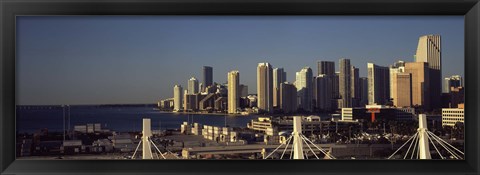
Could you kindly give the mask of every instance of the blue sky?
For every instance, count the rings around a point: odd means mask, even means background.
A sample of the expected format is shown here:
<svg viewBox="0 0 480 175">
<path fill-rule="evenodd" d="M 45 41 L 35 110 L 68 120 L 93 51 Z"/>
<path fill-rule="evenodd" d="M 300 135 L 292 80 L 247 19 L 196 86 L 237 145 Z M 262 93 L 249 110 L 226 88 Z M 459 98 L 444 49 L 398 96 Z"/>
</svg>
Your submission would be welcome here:
<svg viewBox="0 0 480 175">
<path fill-rule="evenodd" d="M 274 16 L 34 16 L 22 16 L 17 18 L 17 104 L 91 104 L 122 103 L 154 103 L 160 99 L 173 97 L 173 85 L 179 84 L 186 88 L 188 79 L 193 76 L 202 81 L 202 65 L 213 66 L 214 82 L 225 83 L 228 71 L 235 69 L 240 71 L 240 83 L 249 85 L 249 93 L 256 93 L 256 67 L 259 62 L 269 62 L 275 67 L 283 67 L 287 73 L 287 81 L 293 82 L 295 72 L 306 66 L 310 66 L 316 75 L 317 69 L 316 62 L 320 60 L 335 61 L 335 66 L 338 71 L 338 58 L 350 58 L 353 66 L 360 67 L 360 76 L 366 76 L 367 61 L 383 66 L 387 66 L 398 60 L 413 61 L 419 35 L 440 34 L 442 38 L 442 76 L 464 75 L 464 16 Z"/>
</svg>

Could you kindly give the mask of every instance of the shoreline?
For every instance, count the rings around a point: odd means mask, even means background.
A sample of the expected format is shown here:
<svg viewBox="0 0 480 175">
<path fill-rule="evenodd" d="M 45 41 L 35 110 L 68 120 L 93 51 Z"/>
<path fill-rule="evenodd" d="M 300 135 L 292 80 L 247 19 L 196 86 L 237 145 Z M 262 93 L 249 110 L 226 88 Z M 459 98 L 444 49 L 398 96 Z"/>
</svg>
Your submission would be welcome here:
<svg viewBox="0 0 480 175">
<path fill-rule="evenodd" d="M 263 115 L 255 114 L 250 114 L 246 115 L 238 114 L 219 113 L 208 113 L 192 112 L 177 112 L 169 111 L 165 111 L 157 110 L 160 112 L 158 113 L 175 114 L 184 114 L 191 115 L 189 114 L 196 115 L 210 115 L 227 116 L 235 116 L 233 117 L 240 116 L 261 116 Z"/>
</svg>

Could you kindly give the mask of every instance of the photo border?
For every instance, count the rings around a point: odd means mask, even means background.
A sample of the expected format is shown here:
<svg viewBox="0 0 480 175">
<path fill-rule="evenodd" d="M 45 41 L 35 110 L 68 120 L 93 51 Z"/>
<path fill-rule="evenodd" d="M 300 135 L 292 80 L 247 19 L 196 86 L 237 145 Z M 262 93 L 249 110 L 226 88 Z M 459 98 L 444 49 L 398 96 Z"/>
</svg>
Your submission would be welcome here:
<svg viewBox="0 0 480 175">
<path fill-rule="evenodd" d="M 290 174 L 425 174 L 479 174 L 479 151 L 480 147 L 478 137 L 480 124 L 478 118 L 479 97 L 478 93 L 480 46 L 479 24 L 480 16 L 480 6 L 477 0 L 342 0 L 280 0 L 276 1 L 270 0 L 161 0 L 157 1 L 149 0 L 109 0 L 105 1 L 81 0 L 0 0 L 0 11 L 1 15 L 0 30 L 0 51 L 1 55 L 0 74 L 0 174 L 59 174 L 142 174 L 151 173 L 174 174 Z M 180 15 L 465 15 L 465 81 L 466 91 L 465 132 L 465 160 L 313 160 L 161 160 L 94 160 L 15 160 L 15 62 L 15 17 L 27 15 Z"/>
</svg>

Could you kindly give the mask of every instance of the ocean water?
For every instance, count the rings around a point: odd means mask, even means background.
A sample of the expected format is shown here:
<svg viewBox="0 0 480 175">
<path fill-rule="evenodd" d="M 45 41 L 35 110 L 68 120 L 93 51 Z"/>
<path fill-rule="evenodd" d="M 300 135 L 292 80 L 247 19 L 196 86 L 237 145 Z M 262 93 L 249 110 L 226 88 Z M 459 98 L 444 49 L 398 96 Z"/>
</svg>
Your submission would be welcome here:
<svg viewBox="0 0 480 175">
<path fill-rule="evenodd" d="M 233 127 L 246 127 L 247 123 L 256 118 L 256 115 L 242 116 L 236 116 L 200 114 L 190 115 L 186 114 L 166 113 L 156 110 L 151 107 L 101 107 L 97 108 L 89 107 L 80 107 L 72 106 L 69 113 L 67 108 L 65 111 L 65 127 L 73 129 L 75 125 L 85 125 L 89 123 L 100 123 L 102 127 L 119 132 L 138 131 L 142 130 L 142 118 L 150 118 L 152 123 L 152 130 L 163 129 L 178 129 L 183 122 L 188 120 L 205 125 L 221 126 L 225 126 L 225 119 L 227 126 Z M 16 120 L 17 132 L 22 133 L 32 133 L 41 129 L 46 128 L 50 131 L 62 131 L 64 119 L 63 108 L 43 109 L 25 109 L 21 108 L 17 109 Z"/>
</svg>

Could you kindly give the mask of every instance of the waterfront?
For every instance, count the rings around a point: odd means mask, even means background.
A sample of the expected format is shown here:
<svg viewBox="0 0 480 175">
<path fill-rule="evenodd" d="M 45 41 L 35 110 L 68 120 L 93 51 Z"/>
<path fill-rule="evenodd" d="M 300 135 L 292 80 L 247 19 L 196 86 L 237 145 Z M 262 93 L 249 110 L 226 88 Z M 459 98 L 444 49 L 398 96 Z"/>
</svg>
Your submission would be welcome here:
<svg viewBox="0 0 480 175">
<path fill-rule="evenodd" d="M 178 129 L 184 121 L 191 121 L 209 125 L 220 126 L 224 126 L 226 121 L 227 126 L 232 127 L 238 127 L 245 128 L 248 122 L 257 117 L 256 115 L 237 116 L 213 114 L 189 114 L 162 112 L 151 107 L 101 107 L 97 108 L 81 106 L 70 106 L 70 122 L 68 122 L 68 108 L 66 108 L 66 127 L 73 128 L 74 125 L 84 125 L 88 123 L 100 123 L 103 128 L 107 128 L 113 131 L 123 132 L 136 131 L 140 131 L 142 127 L 142 118 L 151 118 L 152 122 L 152 129 L 158 130 L 161 126 L 161 130 L 170 129 Z M 63 108 L 57 108 L 51 109 L 49 108 L 44 108 L 40 109 L 17 109 L 17 131 L 20 133 L 33 133 L 41 129 L 46 128 L 50 131 L 62 131 L 63 127 Z"/>
</svg>

